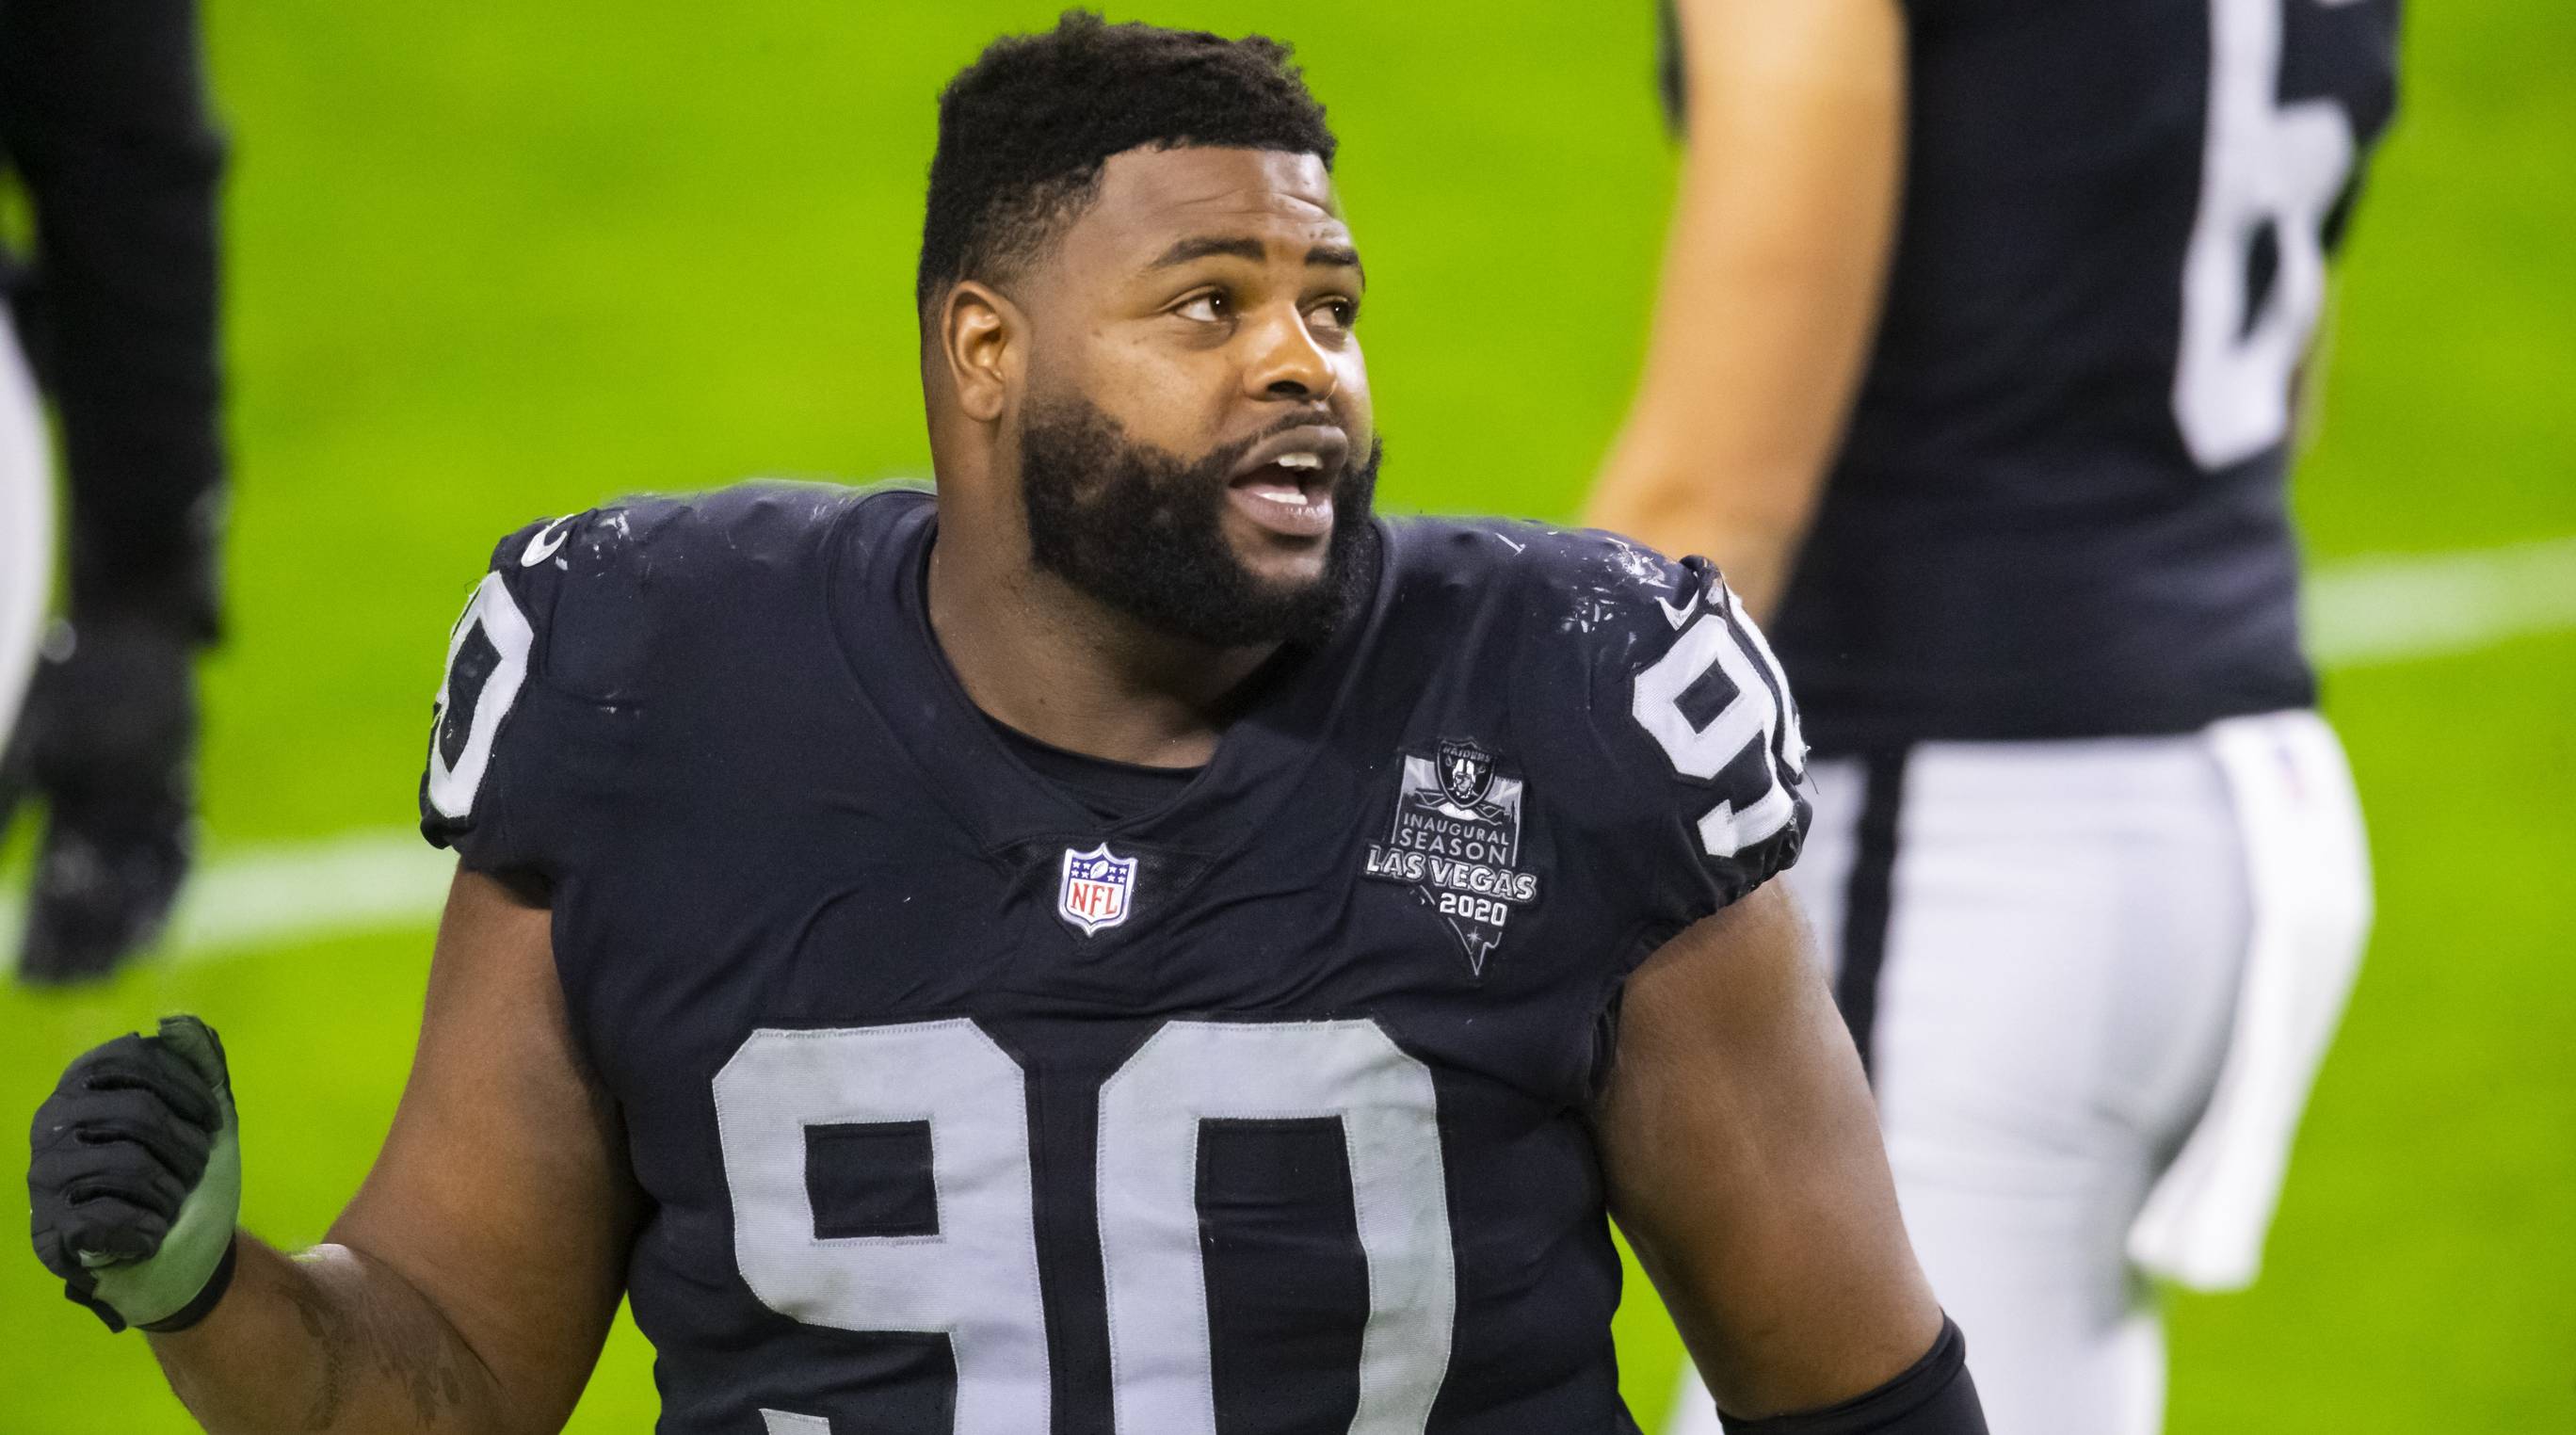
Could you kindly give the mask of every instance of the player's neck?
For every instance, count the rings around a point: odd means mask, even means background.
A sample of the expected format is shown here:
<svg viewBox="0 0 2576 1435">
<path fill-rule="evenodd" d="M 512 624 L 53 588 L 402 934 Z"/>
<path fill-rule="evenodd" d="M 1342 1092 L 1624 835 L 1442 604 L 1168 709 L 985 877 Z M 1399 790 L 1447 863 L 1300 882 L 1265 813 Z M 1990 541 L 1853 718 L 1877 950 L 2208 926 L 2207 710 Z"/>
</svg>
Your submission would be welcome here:
<svg viewBox="0 0 2576 1435">
<path fill-rule="evenodd" d="M 1150 766 L 1191 767 L 1209 761 L 1231 711 L 1231 699 L 1278 648 L 1276 644 L 1217 649 L 1153 630 L 1023 561 L 994 565 L 946 540 L 933 548 L 928 581 L 928 613 L 937 642 L 971 700 L 988 716 L 1052 746 L 1097 757 Z"/>
</svg>

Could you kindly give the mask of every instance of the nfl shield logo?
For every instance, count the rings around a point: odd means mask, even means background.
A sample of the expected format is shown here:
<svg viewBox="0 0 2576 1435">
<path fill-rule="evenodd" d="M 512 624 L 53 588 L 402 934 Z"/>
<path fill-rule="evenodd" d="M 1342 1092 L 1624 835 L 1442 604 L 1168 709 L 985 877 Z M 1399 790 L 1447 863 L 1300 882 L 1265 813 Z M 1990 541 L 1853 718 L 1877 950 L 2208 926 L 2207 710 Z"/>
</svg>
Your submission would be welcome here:
<svg viewBox="0 0 2576 1435">
<path fill-rule="evenodd" d="M 1089 936 L 1124 922 L 1130 914 L 1138 860 L 1113 856 L 1104 844 L 1084 853 L 1065 851 L 1059 893 L 1059 916 Z"/>
</svg>

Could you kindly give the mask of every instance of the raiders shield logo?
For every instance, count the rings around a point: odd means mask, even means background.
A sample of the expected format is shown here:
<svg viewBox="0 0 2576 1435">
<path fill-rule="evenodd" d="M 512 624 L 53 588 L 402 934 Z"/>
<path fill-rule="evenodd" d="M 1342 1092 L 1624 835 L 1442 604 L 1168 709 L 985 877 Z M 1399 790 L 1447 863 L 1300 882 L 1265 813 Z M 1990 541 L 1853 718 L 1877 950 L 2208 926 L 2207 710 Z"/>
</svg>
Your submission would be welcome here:
<svg viewBox="0 0 2576 1435">
<path fill-rule="evenodd" d="M 1443 739 L 1437 745 L 1437 760 L 1442 787 L 1455 806 L 1473 808 L 1484 800 L 1493 782 L 1495 767 L 1494 757 L 1473 742 Z"/>
<path fill-rule="evenodd" d="M 1407 885 L 1446 922 L 1465 950 L 1471 974 L 1479 977 L 1515 912 L 1537 902 L 1537 875 L 1518 868 L 1523 782 L 1500 774 L 1495 754 L 1472 741 L 1443 739 L 1429 756 L 1405 754 L 1394 816 L 1386 841 L 1369 844 L 1363 876 Z"/>
</svg>

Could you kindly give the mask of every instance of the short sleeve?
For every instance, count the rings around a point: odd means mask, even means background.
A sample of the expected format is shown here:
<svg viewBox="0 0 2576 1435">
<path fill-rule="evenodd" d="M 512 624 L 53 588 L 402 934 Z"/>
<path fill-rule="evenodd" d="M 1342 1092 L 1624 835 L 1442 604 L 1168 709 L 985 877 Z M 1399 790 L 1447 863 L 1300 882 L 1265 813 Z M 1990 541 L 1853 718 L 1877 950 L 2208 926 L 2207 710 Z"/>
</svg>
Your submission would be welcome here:
<svg viewBox="0 0 2576 1435">
<path fill-rule="evenodd" d="M 1542 533 L 1530 545 L 1523 609 L 1528 616 L 1514 716 L 1526 745 L 1546 772 L 1581 860 L 1618 900 L 1646 948 L 1744 896 L 1795 862 L 1811 816 L 1804 740 L 1788 683 L 1764 638 L 1712 566 L 1697 558 L 1675 562 L 1607 533 Z"/>
<path fill-rule="evenodd" d="M 469 870 L 531 873 L 556 885 L 621 851 L 628 825 L 663 799 L 678 778 L 669 753 L 645 753 L 654 722 L 704 701 L 722 655 L 750 625 L 775 623 L 780 584 L 799 592 L 855 495 L 832 485 L 746 483 L 709 493 L 634 497 L 558 519 L 531 524 L 501 539 L 449 637 L 418 794 L 422 833 L 434 845 L 454 849 Z"/>
<path fill-rule="evenodd" d="M 641 618 L 639 564 L 633 553 L 639 515 L 633 508 L 608 508 L 530 524 L 501 540 L 449 636 L 418 795 L 421 829 L 429 843 L 456 851 L 466 868 L 484 871 L 553 870 L 561 843 L 549 835 L 572 756 L 588 746 L 585 721 L 630 699 L 631 677 L 649 643 Z"/>
</svg>

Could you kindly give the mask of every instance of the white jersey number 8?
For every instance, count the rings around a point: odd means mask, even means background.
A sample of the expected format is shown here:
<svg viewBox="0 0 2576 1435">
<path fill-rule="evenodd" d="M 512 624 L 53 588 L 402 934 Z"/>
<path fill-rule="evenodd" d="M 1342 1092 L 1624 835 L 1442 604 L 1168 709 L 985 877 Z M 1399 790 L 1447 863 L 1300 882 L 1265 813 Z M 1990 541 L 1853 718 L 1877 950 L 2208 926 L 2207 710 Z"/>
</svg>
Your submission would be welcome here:
<svg viewBox="0 0 2576 1435">
<path fill-rule="evenodd" d="M 2357 157 L 2354 130 L 2343 107 L 2329 98 L 2277 105 L 2287 4 L 2332 3 L 2328 0 L 2210 0 L 2212 55 L 2200 202 L 2182 273 L 2182 322 L 2173 395 L 2174 412 L 2186 446 L 2202 468 L 2217 471 L 2281 444 L 2289 432 L 2294 378 L 2322 311 L 2326 289 L 2323 227 Z M 2256 310 L 2249 282 L 2249 254 L 2268 228 L 2277 258 L 2268 292 Z"/>
</svg>

